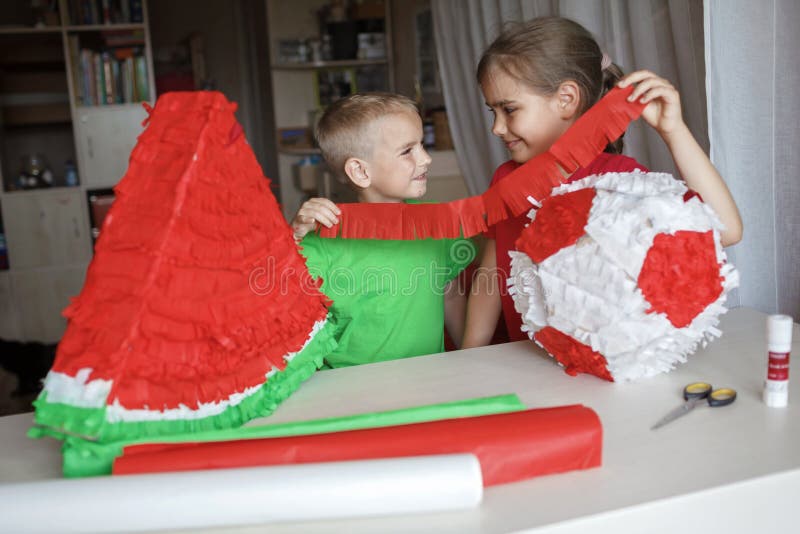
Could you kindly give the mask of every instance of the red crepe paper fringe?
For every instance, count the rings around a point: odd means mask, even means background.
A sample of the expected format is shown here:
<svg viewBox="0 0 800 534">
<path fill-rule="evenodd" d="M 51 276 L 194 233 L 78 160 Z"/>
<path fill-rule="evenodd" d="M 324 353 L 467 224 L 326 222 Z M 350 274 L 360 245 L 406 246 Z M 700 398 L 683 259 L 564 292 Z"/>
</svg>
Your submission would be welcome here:
<svg viewBox="0 0 800 534">
<path fill-rule="evenodd" d="M 310 277 L 278 205 L 233 113 L 235 107 L 218 92 L 170 93 L 160 97 L 131 156 L 128 172 L 115 189 L 116 199 L 105 220 L 82 292 L 64 312 L 70 323 L 59 347 L 53 371 L 75 377 L 84 368 L 93 369 L 89 378 L 114 381 L 108 400 L 130 409 L 166 409 L 227 400 L 232 394 L 264 383 L 268 371 L 286 368 L 285 355 L 301 350 L 315 324 L 327 317 L 326 300 Z"/>
<path fill-rule="evenodd" d="M 320 235 L 327 238 L 336 237 L 356 239 L 410 239 L 470 237 L 485 231 L 487 227 L 524 213 L 531 208 L 529 197 L 539 202 L 549 196 L 553 188 L 563 183 L 565 178 L 562 169 L 568 174 L 588 164 L 602 152 L 608 144 L 621 136 L 631 121 L 639 117 L 644 107 L 642 103 L 626 101 L 633 90 L 633 86 L 623 89 L 614 87 L 594 106 L 576 121 L 548 151 L 528 161 L 481 195 L 443 204 L 340 204 L 340 223 L 329 228 L 321 228 Z"/>
</svg>

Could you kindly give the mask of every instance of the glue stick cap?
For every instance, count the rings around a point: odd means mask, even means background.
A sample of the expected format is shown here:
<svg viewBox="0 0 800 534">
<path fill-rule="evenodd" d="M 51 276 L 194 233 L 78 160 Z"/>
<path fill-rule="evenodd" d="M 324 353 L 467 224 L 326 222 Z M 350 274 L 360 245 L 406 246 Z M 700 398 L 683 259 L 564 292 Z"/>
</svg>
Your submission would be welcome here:
<svg viewBox="0 0 800 534">
<path fill-rule="evenodd" d="M 792 317 L 785 315 L 770 315 L 767 320 L 767 340 L 770 350 L 776 352 L 788 352 L 791 350 L 793 323 Z"/>
<path fill-rule="evenodd" d="M 773 384 L 765 388 L 762 395 L 763 401 L 768 407 L 777 408 L 788 407 L 788 389 L 785 381 L 777 384 Z"/>
</svg>

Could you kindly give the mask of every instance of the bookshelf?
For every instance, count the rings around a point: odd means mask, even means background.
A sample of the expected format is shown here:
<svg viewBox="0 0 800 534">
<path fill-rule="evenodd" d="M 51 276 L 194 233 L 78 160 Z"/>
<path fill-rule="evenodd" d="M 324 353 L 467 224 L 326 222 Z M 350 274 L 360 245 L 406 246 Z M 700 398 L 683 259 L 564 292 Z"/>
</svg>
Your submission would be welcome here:
<svg viewBox="0 0 800 534">
<path fill-rule="evenodd" d="M 24 341 L 57 342 L 66 324 L 60 312 L 79 291 L 92 253 L 92 238 L 87 197 L 90 191 L 113 187 L 123 175 L 146 114 L 141 102 L 153 103 L 156 97 L 146 0 L 54 0 L 39 3 L 28 0 L 3 0 L 0 20 L 0 206 L 0 338 Z"/>
<path fill-rule="evenodd" d="M 340 92 L 394 90 L 394 65 L 392 45 L 391 0 L 367 0 L 350 4 L 353 12 L 339 15 L 324 12 L 337 3 L 329 0 L 298 0 L 291 2 L 280 0 L 268 0 L 267 5 L 271 54 L 271 67 L 275 124 L 276 130 L 307 128 L 310 136 L 316 118 L 323 107 Z M 281 143 L 281 136 L 277 134 L 278 176 L 270 178 L 280 183 L 281 201 L 284 214 L 287 218 L 292 216 L 309 194 L 327 194 L 336 201 L 353 201 L 355 197 L 350 189 L 327 176 L 324 167 L 319 168 L 319 188 L 316 192 L 302 191 L 297 187 L 295 176 L 297 167 L 311 158 L 319 158 L 320 150 L 312 146 L 287 146 Z M 370 57 L 362 57 L 364 50 L 353 46 L 348 58 L 341 50 L 339 39 L 332 43 L 331 54 L 323 59 L 324 33 L 331 35 L 348 25 L 351 32 L 367 34 L 383 34 L 383 51 L 366 51 Z M 332 19 L 342 19 L 337 26 L 330 26 Z M 341 90 L 329 91 L 336 84 Z"/>
</svg>

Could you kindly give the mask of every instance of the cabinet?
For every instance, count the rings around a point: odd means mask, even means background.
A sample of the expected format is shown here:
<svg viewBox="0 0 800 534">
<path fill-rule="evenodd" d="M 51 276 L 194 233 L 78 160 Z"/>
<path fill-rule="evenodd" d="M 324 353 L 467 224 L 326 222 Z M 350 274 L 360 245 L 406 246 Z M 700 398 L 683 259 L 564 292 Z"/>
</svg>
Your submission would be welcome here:
<svg viewBox="0 0 800 534">
<path fill-rule="evenodd" d="M 87 201 L 87 191 L 113 187 L 126 172 L 129 156 L 147 115 L 141 102 L 155 102 L 155 89 L 146 0 L 57 0 L 37 3 L 30 0 L 4 0 L 0 16 L 0 213 L 0 260 L 0 270 L 0 297 L 0 338 L 27 341 L 57 342 L 66 324 L 61 312 L 82 287 L 86 268 L 92 256 L 92 240 Z"/>
<path fill-rule="evenodd" d="M 2 212 L 4 217 L 8 252 L 10 263 L 14 271 L 33 268 L 88 263 L 91 257 L 90 232 L 85 204 L 78 188 L 59 188 L 51 191 L 33 192 L 20 192 L 14 195 L 5 195 L 2 199 Z"/>
<path fill-rule="evenodd" d="M 278 130 L 307 128 L 311 136 L 315 116 L 332 98 L 329 91 L 332 85 L 348 86 L 350 91 L 395 91 L 392 41 L 391 0 L 367 0 L 351 4 L 352 12 L 348 14 L 330 12 L 345 3 L 326 0 L 299 0 L 291 2 L 280 0 L 268 0 L 268 30 L 272 52 L 271 67 L 275 123 Z M 285 146 L 277 134 L 278 177 L 269 177 L 280 183 L 281 200 L 284 216 L 292 217 L 308 194 L 297 187 L 294 178 L 295 167 L 305 158 L 311 156 L 319 157 L 320 151 L 312 146 L 303 147 Z M 351 49 L 352 57 L 341 57 L 347 47 L 341 44 L 342 35 L 333 35 L 332 56 L 323 55 L 321 49 L 325 41 L 323 35 L 336 33 L 349 26 L 352 38 L 368 45 L 359 49 L 356 43 Z M 324 170 L 320 169 L 320 182 L 327 184 L 329 195 L 339 201 L 353 201 L 354 197 L 347 187 L 337 183 L 329 177 L 324 181 Z M 340 16 L 347 20 L 338 22 L 330 22 Z M 381 53 L 381 46 L 371 47 L 374 42 L 383 43 Z M 324 194 L 322 185 L 318 194 Z"/>
<path fill-rule="evenodd" d="M 126 172 L 130 155 L 142 130 L 141 124 L 147 114 L 141 106 L 121 106 L 111 111 L 102 107 L 82 107 L 76 110 L 76 119 L 74 125 L 78 161 L 84 186 L 88 188 L 103 188 L 113 186 Z"/>
</svg>

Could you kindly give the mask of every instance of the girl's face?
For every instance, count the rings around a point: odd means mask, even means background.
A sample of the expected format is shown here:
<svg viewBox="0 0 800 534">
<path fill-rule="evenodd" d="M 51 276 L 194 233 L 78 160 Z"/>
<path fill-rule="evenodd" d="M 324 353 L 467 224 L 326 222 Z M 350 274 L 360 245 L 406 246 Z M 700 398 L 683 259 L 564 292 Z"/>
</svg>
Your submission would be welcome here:
<svg viewBox="0 0 800 534">
<path fill-rule="evenodd" d="M 565 107 L 558 93 L 551 96 L 544 96 L 535 92 L 529 87 L 503 71 L 495 68 L 487 74 L 480 85 L 487 105 L 494 115 L 492 133 L 502 139 L 510 153 L 511 159 L 518 163 L 523 163 L 536 156 L 545 152 L 567 129 L 573 121 L 572 115 L 564 112 Z"/>
</svg>

